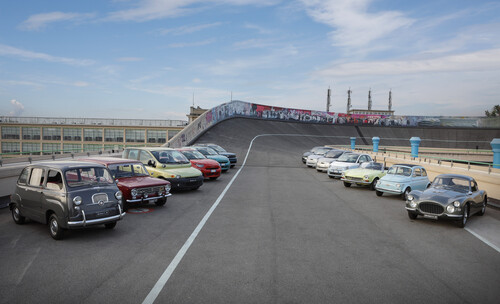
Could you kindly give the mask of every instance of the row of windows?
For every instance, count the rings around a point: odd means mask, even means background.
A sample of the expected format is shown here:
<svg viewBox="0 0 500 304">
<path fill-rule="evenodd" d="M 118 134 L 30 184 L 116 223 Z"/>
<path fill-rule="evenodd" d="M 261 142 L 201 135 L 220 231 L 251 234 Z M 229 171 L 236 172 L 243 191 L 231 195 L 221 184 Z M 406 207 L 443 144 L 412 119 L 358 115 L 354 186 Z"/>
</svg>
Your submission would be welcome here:
<svg viewBox="0 0 500 304">
<path fill-rule="evenodd" d="M 22 143 L 22 145 L 17 142 L 3 142 L 1 145 L 1 153 L 20 153 L 22 148 L 22 154 L 46 154 L 61 153 L 72 153 L 91 152 L 105 150 L 105 151 L 109 150 L 118 149 L 117 145 L 84 144 L 63 144 L 61 150 L 61 144 L 57 143 Z"/>
<path fill-rule="evenodd" d="M 104 129 L 104 142 L 123 142 L 125 137 L 125 142 L 136 142 L 145 143 L 145 136 L 148 143 L 166 143 L 167 139 L 167 130 L 125 129 Z M 2 139 L 21 139 L 21 129 L 23 140 L 39 140 L 43 138 L 43 140 L 61 140 L 61 128 L 57 127 L 45 127 L 41 128 L 33 127 L 2 127 L 1 136 Z M 98 141 L 103 142 L 103 129 L 96 129 L 62 128 L 62 139 L 65 141 L 83 141 Z M 179 130 L 168 130 L 168 141 L 179 132 Z"/>
</svg>

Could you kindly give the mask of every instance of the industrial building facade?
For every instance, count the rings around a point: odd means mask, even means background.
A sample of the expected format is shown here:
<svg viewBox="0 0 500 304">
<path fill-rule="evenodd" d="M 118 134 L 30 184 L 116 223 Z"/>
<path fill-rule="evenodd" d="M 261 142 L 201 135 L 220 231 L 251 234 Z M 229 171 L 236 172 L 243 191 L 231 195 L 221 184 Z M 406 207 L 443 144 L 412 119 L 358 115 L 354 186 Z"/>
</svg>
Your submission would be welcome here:
<svg viewBox="0 0 500 304">
<path fill-rule="evenodd" d="M 0 121 L 1 135 L 0 146 L 1 152 L 4 156 L 11 155 L 31 155 L 87 152 L 113 150 L 121 149 L 125 146 L 159 146 L 164 144 L 186 126 L 187 122 L 182 120 L 158 120 L 124 119 L 76 118 L 23 117 L 1 116 Z"/>
</svg>

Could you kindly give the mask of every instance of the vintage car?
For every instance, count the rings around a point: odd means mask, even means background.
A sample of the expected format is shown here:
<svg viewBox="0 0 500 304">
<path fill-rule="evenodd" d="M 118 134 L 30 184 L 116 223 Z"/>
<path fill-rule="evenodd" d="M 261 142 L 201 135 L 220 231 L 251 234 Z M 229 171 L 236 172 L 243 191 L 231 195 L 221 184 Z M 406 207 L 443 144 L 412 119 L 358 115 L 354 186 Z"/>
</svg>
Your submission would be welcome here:
<svg viewBox="0 0 500 304">
<path fill-rule="evenodd" d="M 345 170 L 357 168 L 364 162 L 371 162 L 372 160 L 371 156 L 367 154 L 353 153 L 345 153 L 335 161 L 331 162 L 328 168 L 327 173 L 330 178 L 336 178 L 336 177 L 340 178 Z"/>
<path fill-rule="evenodd" d="M 231 164 L 231 168 L 235 166 L 237 162 L 237 159 L 236 154 L 231 152 L 227 152 L 225 149 L 220 146 L 216 144 L 210 143 L 196 143 L 196 146 L 202 146 L 209 147 L 216 151 L 219 154 L 227 157 L 229 160 Z"/>
<path fill-rule="evenodd" d="M 10 208 L 14 222 L 18 224 L 23 224 L 26 218 L 48 225 L 51 237 L 58 240 L 63 238 L 65 230 L 95 225 L 104 224 L 105 228 L 110 229 L 114 228 L 118 220 L 122 219 L 125 214 L 122 203 L 122 195 L 108 169 L 102 165 L 87 162 L 69 161 L 54 161 L 52 162 L 43 162 L 27 166 L 22 171 L 17 181 L 15 192 L 11 196 Z"/>
<path fill-rule="evenodd" d="M 205 156 L 206 158 L 215 160 L 220 163 L 221 171 L 223 172 L 227 172 L 231 166 L 230 161 L 227 157 L 219 154 L 216 151 L 209 147 L 197 146 L 191 146 L 189 147 L 197 150 Z"/>
<path fill-rule="evenodd" d="M 140 161 L 120 158 L 106 157 L 101 157 L 97 158 L 88 158 L 79 160 L 97 163 L 106 166 L 110 171 L 124 197 L 122 199 L 125 211 L 133 204 L 140 204 L 149 202 L 154 203 L 158 206 L 162 206 L 167 202 L 167 198 L 173 195 L 170 193 L 171 185 L 169 181 L 162 179 L 151 177 L 144 165 Z"/>
<path fill-rule="evenodd" d="M 195 149 L 191 148 L 181 148 L 176 150 L 182 153 L 185 157 L 189 159 L 193 168 L 200 170 L 205 178 L 214 180 L 218 178 L 221 174 L 221 167 L 219 163 L 215 160 L 206 158 L 202 153 Z"/>
<path fill-rule="evenodd" d="M 312 153 L 306 157 L 306 159 L 305 164 L 309 167 L 316 167 L 317 160 L 320 158 L 324 157 L 324 155 L 329 151 L 334 149 L 330 147 L 322 147 L 318 149 L 317 149 Z"/>
<path fill-rule="evenodd" d="M 316 146 L 314 147 L 308 151 L 304 152 L 302 156 L 302 161 L 305 165 L 306 164 L 307 158 L 309 155 L 314 154 L 320 149 L 323 148 L 327 148 L 328 150 L 328 147 L 322 146 Z"/>
<path fill-rule="evenodd" d="M 122 158 L 138 160 L 147 166 L 147 168 L 151 176 L 164 179 L 170 182 L 172 190 L 195 190 L 202 186 L 204 179 L 200 171 L 191 167 L 191 162 L 181 153 L 173 149 L 160 147 L 156 148 L 138 147 L 131 148 L 126 148 L 122 154 Z"/>
<path fill-rule="evenodd" d="M 437 176 L 429 187 L 423 191 L 412 190 L 407 197 L 406 208 L 410 219 L 416 219 L 419 215 L 428 218 L 439 219 L 437 218 L 456 220 L 461 228 L 465 227 L 469 217 L 476 213 L 481 216 L 485 214 L 487 203 L 487 193 L 483 190 L 479 190 L 478 186 L 474 178 L 465 175 L 449 174 L 443 174 Z"/>
<path fill-rule="evenodd" d="M 317 160 L 316 166 L 316 170 L 319 172 L 327 172 L 329 166 L 332 162 L 336 160 L 345 153 L 349 153 L 348 151 L 342 150 L 333 149 L 328 151 L 325 155 Z"/>
<path fill-rule="evenodd" d="M 375 186 L 376 194 L 377 196 L 381 196 L 385 193 L 400 195 L 405 201 L 411 190 L 425 190 L 430 184 L 426 171 L 422 166 L 409 164 L 396 164 L 389 168 L 389 169 L 385 176 L 379 179 L 379 180 Z"/>
<path fill-rule="evenodd" d="M 383 164 L 374 162 L 366 162 L 361 164 L 359 168 L 347 170 L 342 173 L 341 181 L 342 180 L 345 187 L 349 187 L 353 184 L 360 186 L 369 186 L 371 190 L 375 190 L 375 185 L 380 178 L 386 175 Z"/>
</svg>

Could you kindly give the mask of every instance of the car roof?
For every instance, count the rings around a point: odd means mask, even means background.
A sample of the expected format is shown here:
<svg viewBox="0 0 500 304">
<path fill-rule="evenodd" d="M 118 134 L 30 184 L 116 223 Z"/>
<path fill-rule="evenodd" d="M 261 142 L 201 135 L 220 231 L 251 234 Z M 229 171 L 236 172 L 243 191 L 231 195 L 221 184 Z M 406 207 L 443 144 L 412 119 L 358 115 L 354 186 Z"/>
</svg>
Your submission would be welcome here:
<svg viewBox="0 0 500 304">
<path fill-rule="evenodd" d="M 392 166 L 404 166 L 413 168 L 414 167 L 421 167 L 420 165 L 410 164 L 395 164 Z"/>
<path fill-rule="evenodd" d="M 134 149 L 150 151 L 161 151 L 170 150 L 174 150 L 173 148 L 161 147 L 129 147 L 124 149 L 128 150 L 133 149 Z"/>
<path fill-rule="evenodd" d="M 180 147 L 182 148 L 177 148 L 174 150 L 181 151 L 193 151 L 197 150 L 191 147 Z"/>
<path fill-rule="evenodd" d="M 83 168 L 100 167 L 104 167 L 104 165 L 93 163 L 86 162 L 84 161 L 69 160 L 65 161 L 53 161 L 41 162 L 30 165 L 26 167 L 45 167 L 50 169 L 50 168 L 62 170 L 62 171 L 75 168 Z"/>
<path fill-rule="evenodd" d="M 465 179 L 473 182 L 474 178 L 466 175 L 456 174 L 441 174 L 437 176 L 436 177 L 436 178 L 440 177 L 449 178 L 460 178 Z"/>
<path fill-rule="evenodd" d="M 78 159 L 79 161 L 92 162 L 99 163 L 105 165 L 113 164 L 130 163 L 141 163 L 140 161 L 136 160 L 120 158 L 110 157 L 99 157 L 95 158 L 86 158 Z"/>
</svg>

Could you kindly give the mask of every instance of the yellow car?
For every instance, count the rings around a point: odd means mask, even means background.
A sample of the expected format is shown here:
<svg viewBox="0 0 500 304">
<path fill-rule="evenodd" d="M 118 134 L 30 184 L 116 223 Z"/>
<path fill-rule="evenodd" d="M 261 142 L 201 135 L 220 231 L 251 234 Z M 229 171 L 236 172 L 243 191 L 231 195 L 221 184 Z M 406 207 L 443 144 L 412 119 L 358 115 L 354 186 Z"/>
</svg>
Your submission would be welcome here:
<svg viewBox="0 0 500 304">
<path fill-rule="evenodd" d="M 353 184 L 360 186 L 369 186 L 371 190 L 375 190 L 375 186 L 378 180 L 382 177 L 386 175 L 384 167 L 381 163 L 370 162 L 366 162 L 361 164 L 359 168 L 347 170 L 342 173 L 341 179 L 343 182 L 345 187 L 349 187 Z"/>
</svg>

